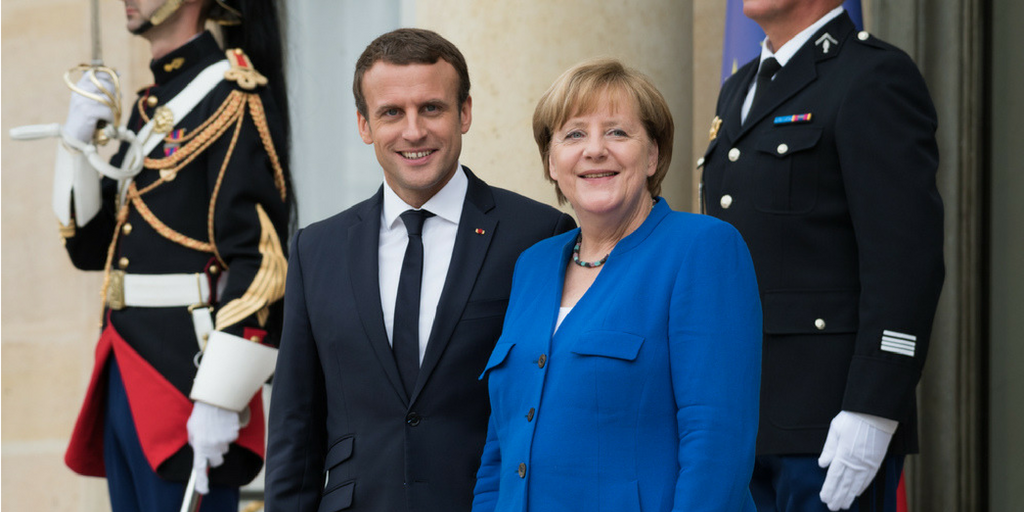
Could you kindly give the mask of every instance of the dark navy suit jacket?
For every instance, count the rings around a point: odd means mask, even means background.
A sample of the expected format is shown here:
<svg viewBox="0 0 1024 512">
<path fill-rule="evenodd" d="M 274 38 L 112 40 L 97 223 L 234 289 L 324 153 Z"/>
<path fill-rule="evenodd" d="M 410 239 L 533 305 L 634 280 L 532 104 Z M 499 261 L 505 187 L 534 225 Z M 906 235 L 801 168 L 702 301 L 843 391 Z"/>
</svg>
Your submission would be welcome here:
<svg viewBox="0 0 1024 512">
<path fill-rule="evenodd" d="M 573 219 L 557 210 L 505 190 L 489 187 L 465 168 L 469 183 L 449 270 L 418 378 L 410 397 L 404 391 L 385 330 L 378 281 L 378 243 L 383 191 L 342 213 L 301 230 L 293 239 L 285 302 L 285 323 L 275 376 L 270 418 L 266 486 L 266 510 L 330 512 L 340 510 L 392 512 L 408 510 L 446 512 L 469 511 L 490 409 L 485 384 L 477 380 L 500 333 L 510 291 L 514 263 L 521 252 L 538 241 L 573 228 Z"/>
</svg>

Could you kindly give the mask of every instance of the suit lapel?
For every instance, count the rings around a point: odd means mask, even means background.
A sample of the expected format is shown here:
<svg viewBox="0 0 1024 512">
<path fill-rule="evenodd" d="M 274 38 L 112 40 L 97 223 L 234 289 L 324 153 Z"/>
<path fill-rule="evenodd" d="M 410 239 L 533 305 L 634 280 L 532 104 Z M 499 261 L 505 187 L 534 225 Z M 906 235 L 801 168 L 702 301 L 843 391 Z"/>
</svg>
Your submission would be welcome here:
<svg viewBox="0 0 1024 512">
<path fill-rule="evenodd" d="M 469 183 L 448 271 L 429 338 L 427 347 L 410 403 L 414 402 L 445 350 L 464 310 L 494 235 L 498 219 L 488 216 L 488 212 L 494 208 L 493 196 L 488 186 L 464 167 Z"/>
<path fill-rule="evenodd" d="M 364 329 L 366 337 L 378 359 L 385 374 L 398 395 L 407 400 L 387 336 L 381 306 L 379 282 L 379 262 L 378 258 L 381 209 L 383 202 L 383 190 L 381 187 L 370 206 L 360 213 L 360 222 L 349 228 L 345 254 L 350 255 L 351 261 L 349 268 L 352 289 L 362 296 L 355 297 L 354 303 Z"/>
</svg>

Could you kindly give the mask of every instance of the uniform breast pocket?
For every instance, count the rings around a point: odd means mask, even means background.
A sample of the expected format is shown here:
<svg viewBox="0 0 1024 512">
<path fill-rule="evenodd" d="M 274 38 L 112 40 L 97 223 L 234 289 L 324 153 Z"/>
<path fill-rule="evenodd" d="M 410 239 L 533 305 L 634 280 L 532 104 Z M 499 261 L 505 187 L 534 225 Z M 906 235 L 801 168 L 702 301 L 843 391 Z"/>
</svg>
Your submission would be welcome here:
<svg viewBox="0 0 1024 512">
<path fill-rule="evenodd" d="M 814 208 L 817 198 L 819 172 L 814 150 L 821 139 L 821 129 L 809 127 L 775 127 L 757 141 L 756 148 L 763 157 L 758 160 L 764 164 L 753 170 L 753 199 L 755 208 L 763 212 L 775 214 L 806 214 Z"/>
</svg>

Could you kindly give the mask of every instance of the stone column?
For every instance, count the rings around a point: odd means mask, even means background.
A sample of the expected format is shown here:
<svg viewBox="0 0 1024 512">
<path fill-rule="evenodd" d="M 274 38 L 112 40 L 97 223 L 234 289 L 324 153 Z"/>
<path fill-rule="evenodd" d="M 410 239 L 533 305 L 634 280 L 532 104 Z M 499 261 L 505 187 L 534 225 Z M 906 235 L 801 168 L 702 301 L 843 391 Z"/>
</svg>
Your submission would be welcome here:
<svg viewBox="0 0 1024 512">
<path fill-rule="evenodd" d="M 2 325 L 3 509 L 71 512 L 109 510 L 105 480 L 77 476 L 63 464 L 63 454 L 90 375 L 102 306 L 99 294 L 101 275 L 97 272 L 82 272 L 73 268 L 64 251 L 50 204 L 56 139 L 31 142 L 11 141 L 7 131 L 14 126 L 65 121 L 70 92 L 61 78 L 68 68 L 90 60 L 89 3 L 83 0 L 5 0 L 2 5 L 2 132 L 0 136 L 2 151 Z M 102 1 L 103 50 L 106 62 L 117 67 L 126 86 L 124 111 L 131 107 L 136 87 L 150 82 L 148 45 L 125 32 L 123 3 Z"/>
</svg>

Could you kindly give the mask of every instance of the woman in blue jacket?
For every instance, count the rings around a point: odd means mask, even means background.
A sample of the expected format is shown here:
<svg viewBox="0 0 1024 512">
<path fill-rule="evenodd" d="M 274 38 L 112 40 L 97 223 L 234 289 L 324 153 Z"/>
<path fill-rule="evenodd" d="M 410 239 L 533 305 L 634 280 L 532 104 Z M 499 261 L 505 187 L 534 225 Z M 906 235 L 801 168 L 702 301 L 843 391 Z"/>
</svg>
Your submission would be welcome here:
<svg viewBox="0 0 1024 512">
<path fill-rule="evenodd" d="M 757 428 L 761 345 L 761 311 L 752 263 L 742 238 L 730 225 L 710 217 L 672 211 L 658 193 L 671 159 L 674 126 L 666 101 L 646 77 L 612 59 L 585 62 L 566 71 L 541 98 L 532 121 L 547 178 L 555 184 L 560 203 L 568 200 L 578 217 L 580 228 L 538 243 L 519 257 L 503 331 L 481 378 L 488 378 L 492 415 L 475 492 L 473 511 L 753 511 L 749 487 Z"/>
</svg>

